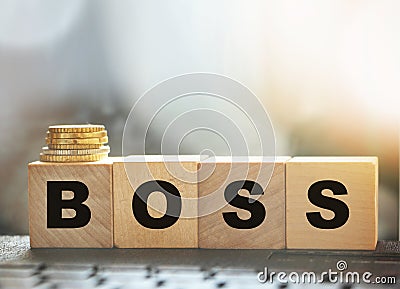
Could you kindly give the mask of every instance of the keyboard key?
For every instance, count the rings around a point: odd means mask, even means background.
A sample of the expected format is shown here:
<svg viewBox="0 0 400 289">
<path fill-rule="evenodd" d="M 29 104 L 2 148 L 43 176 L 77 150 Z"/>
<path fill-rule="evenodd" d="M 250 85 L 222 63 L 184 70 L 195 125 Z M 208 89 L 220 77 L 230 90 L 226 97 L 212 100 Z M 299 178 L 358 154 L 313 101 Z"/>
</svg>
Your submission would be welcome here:
<svg viewBox="0 0 400 289">
<path fill-rule="evenodd" d="M 125 283 L 121 285 L 120 289 L 152 289 L 157 287 L 157 284 L 153 281 L 155 280 L 146 279 L 148 280 L 132 280 L 129 282 Z"/>
<path fill-rule="evenodd" d="M 217 289 L 217 288 L 214 283 L 204 281 L 203 282 L 197 283 L 186 283 L 182 284 L 178 283 L 179 284 L 173 283 L 171 283 L 163 285 L 161 288 L 166 289 L 188 289 L 186 288 L 195 289 Z"/>
<path fill-rule="evenodd" d="M 205 273 L 200 271 L 189 271 L 173 272 L 169 272 L 163 271 L 153 276 L 158 280 L 161 281 L 168 281 L 170 280 L 174 281 L 183 280 L 183 282 L 186 280 L 192 280 L 192 282 L 194 282 L 201 281 L 205 279 Z"/>
<path fill-rule="evenodd" d="M 111 284 L 100 284 L 102 285 L 98 285 L 94 288 L 99 289 L 120 289 L 121 287 L 121 285 L 117 284 L 119 285 Z"/>
<path fill-rule="evenodd" d="M 132 281 L 138 280 L 144 282 L 149 276 L 149 271 L 146 267 L 126 266 L 111 266 L 107 267 L 100 267 L 97 273 L 97 277 L 101 279 L 105 284 L 110 284 L 110 283 L 122 285 Z"/>
<path fill-rule="evenodd" d="M 52 265 L 41 272 L 45 278 L 49 280 L 83 280 L 87 279 L 95 274 L 95 270 L 93 266 L 87 265 L 74 265 L 59 264 L 55 265 Z"/>
<path fill-rule="evenodd" d="M 55 286 L 55 288 L 60 289 L 74 289 L 83 288 L 87 289 L 94 288 L 98 284 L 98 280 L 97 279 L 92 277 L 92 278 L 87 279 L 83 280 L 82 279 L 74 280 L 75 279 L 67 280 L 49 280 L 50 284 Z"/>
<path fill-rule="evenodd" d="M 4 277 L 0 278 L 0 288 L 31 288 L 40 283 L 41 281 L 40 277 L 37 275 L 32 275 L 34 276 L 26 277 Z"/>
<path fill-rule="evenodd" d="M 40 283 L 34 287 L 32 288 L 37 289 L 54 289 L 54 285 L 53 287 L 50 283 L 45 282 L 47 283 Z"/>
<path fill-rule="evenodd" d="M 160 271 L 169 271 L 169 272 L 173 271 L 177 272 L 184 271 L 202 271 L 200 266 L 192 265 L 165 265 L 163 266 L 157 266 L 157 268 L 155 268 L 155 271 L 159 272 Z"/>
<path fill-rule="evenodd" d="M 1 264 L 0 267 L 0 277 L 8 277 L 6 278 L 20 277 L 22 278 L 31 276 L 35 274 L 39 271 L 39 267 L 41 267 L 37 264 Z"/>
</svg>

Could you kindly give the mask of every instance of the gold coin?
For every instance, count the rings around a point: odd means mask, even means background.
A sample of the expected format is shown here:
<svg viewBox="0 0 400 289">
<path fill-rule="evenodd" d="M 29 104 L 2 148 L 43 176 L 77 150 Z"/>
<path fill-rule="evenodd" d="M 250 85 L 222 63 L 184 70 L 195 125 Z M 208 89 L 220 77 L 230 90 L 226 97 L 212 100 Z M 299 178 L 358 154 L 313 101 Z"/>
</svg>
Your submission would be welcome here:
<svg viewBox="0 0 400 289">
<path fill-rule="evenodd" d="M 109 155 L 106 153 L 90 155 L 80 155 L 70 156 L 48 155 L 40 153 L 40 161 L 45 162 L 89 162 L 98 161 L 107 157 Z"/>
<path fill-rule="evenodd" d="M 106 136 L 107 137 L 97 138 L 77 139 L 78 138 L 70 139 L 54 138 L 50 138 L 46 137 L 46 144 L 70 144 L 68 145 L 77 144 L 103 144 L 108 142 L 108 137 Z"/>
<path fill-rule="evenodd" d="M 47 131 L 47 137 L 50 138 L 54 138 L 71 139 L 78 138 L 76 139 L 91 138 L 101 138 L 107 136 L 107 131 L 106 130 L 95 132 L 71 133 L 60 133 Z"/>
<path fill-rule="evenodd" d="M 93 149 L 97 149 L 103 146 L 103 144 L 48 144 L 48 148 L 50 149 L 57 150 L 76 150 Z"/>
<path fill-rule="evenodd" d="M 109 153 L 110 151 L 110 147 L 108 146 L 102 146 L 102 147 L 94 149 L 50 149 L 47 147 L 43 147 L 41 152 L 45 155 L 53 155 L 66 156 L 71 155 L 69 156 L 80 155 L 89 155 L 100 154 Z"/>
<path fill-rule="evenodd" d="M 84 124 L 80 124 L 76 125 L 55 125 L 49 126 L 49 130 L 50 132 L 61 133 L 83 133 L 96 132 L 101 131 L 105 129 L 104 125 Z"/>
</svg>

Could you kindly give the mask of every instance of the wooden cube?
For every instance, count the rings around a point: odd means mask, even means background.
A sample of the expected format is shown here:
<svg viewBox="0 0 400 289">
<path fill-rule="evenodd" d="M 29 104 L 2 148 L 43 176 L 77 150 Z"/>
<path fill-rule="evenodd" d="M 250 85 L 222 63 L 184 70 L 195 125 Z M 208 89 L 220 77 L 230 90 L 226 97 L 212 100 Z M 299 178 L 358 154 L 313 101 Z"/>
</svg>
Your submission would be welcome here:
<svg viewBox="0 0 400 289">
<path fill-rule="evenodd" d="M 199 220 L 199 248 L 205 248 L 281 249 L 285 247 L 285 163 L 291 157 L 279 157 L 273 162 L 271 158 L 255 157 L 214 157 L 202 161 L 199 173 L 199 211 L 201 216 Z M 234 196 L 236 200 L 228 204 L 228 200 L 232 200 Z M 215 211 L 210 214 L 210 210 Z"/>
<path fill-rule="evenodd" d="M 197 196 L 197 166 L 201 156 L 179 156 L 180 160 L 173 156 L 154 156 L 146 155 L 115 159 L 113 171 L 114 185 L 114 246 L 121 248 L 198 248 Z"/>
<path fill-rule="evenodd" d="M 30 243 L 32 248 L 47 247 L 76 247 L 99 248 L 109 248 L 113 246 L 112 195 L 112 162 L 107 159 L 98 162 L 68 163 L 33 162 L 28 165 L 29 216 L 30 234 Z"/>
<path fill-rule="evenodd" d="M 296 157 L 287 162 L 286 187 L 286 232 L 287 248 L 312 249 L 341 249 L 374 250 L 377 242 L 377 214 L 378 160 L 374 157 Z"/>
</svg>

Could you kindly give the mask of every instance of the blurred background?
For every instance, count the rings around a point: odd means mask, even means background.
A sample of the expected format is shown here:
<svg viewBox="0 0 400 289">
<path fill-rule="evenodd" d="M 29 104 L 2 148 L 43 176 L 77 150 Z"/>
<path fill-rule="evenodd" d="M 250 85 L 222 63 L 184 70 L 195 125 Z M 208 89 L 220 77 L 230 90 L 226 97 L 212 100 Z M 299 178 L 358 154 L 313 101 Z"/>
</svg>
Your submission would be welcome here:
<svg viewBox="0 0 400 289">
<path fill-rule="evenodd" d="M 26 234 L 28 230 L 27 191 L 27 162 L 37 160 L 49 124 L 88 122 L 105 124 L 109 132 L 112 155 L 120 155 L 122 135 L 125 120 L 135 100 L 158 82 L 179 74 L 194 72 L 210 72 L 222 74 L 241 82 L 256 94 L 269 112 L 276 135 L 277 155 L 377 155 L 380 163 L 379 212 L 379 239 L 398 239 L 399 153 L 400 56 L 400 1 L 390 1 L 293 1 L 156 1 L 0 0 L 0 96 L 3 103 L 0 107 L 0 164 L 0 234 Z M 198 153 L 195 147 L 186 149 Z"/>
</svg>

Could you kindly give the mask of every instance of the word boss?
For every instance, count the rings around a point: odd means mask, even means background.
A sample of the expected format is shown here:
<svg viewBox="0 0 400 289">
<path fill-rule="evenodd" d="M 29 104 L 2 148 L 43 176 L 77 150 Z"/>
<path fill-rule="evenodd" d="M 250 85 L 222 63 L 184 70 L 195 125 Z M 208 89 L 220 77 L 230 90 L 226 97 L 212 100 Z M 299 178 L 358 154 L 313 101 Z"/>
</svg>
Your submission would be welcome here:
<svg viewBox="0 0 400 289">
<path fill-rule="evenodd" d="M 278 157 L 273 159 L 258 157 L 221 157 L 203 158 L 199 156 L 133 156 L 126 158 L 107 158 L 98 162 L 84 163 L 65 163 L 33 162 L 28 165 L 29 214 L 31 247 L 154 248 L 231 248 L 254 249 L 333 249 L 374 250 L 377 242 L 378 161 L 376 157 Z"/>
</svg>

